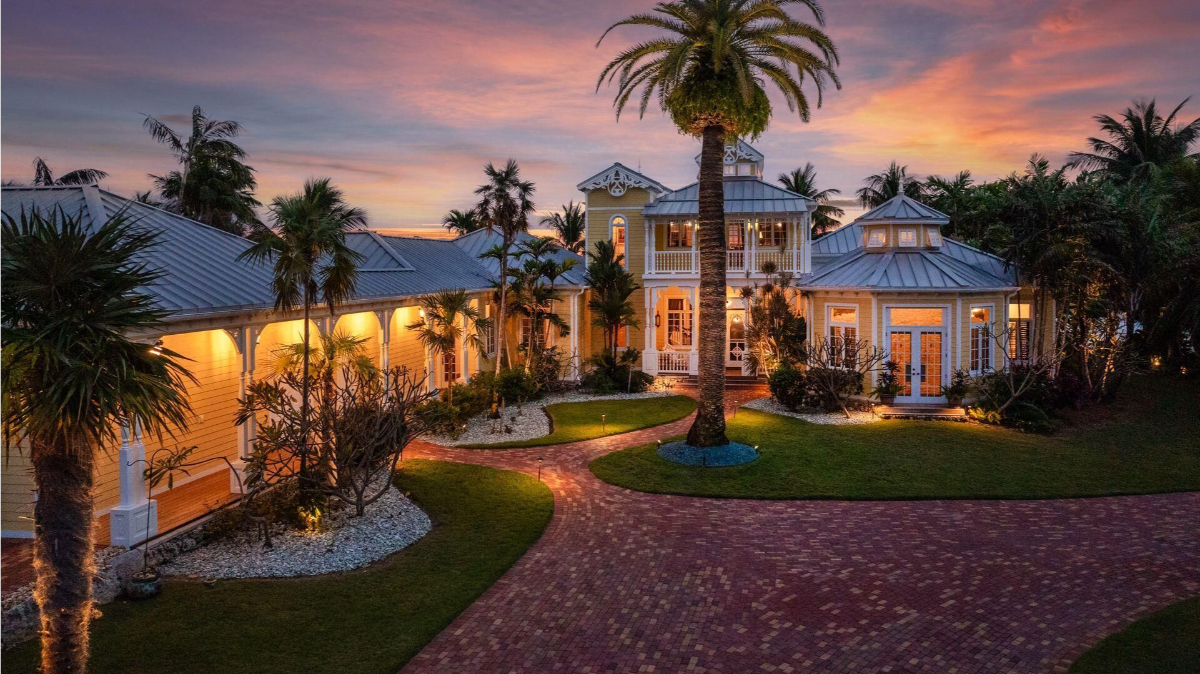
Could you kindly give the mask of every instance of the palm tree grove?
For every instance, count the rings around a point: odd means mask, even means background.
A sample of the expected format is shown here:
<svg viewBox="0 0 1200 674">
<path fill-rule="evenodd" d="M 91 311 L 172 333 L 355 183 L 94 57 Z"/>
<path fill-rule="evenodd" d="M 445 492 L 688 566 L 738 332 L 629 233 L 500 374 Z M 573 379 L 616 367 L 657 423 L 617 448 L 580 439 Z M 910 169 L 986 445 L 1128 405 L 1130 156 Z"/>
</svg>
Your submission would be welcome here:
<svg viewBox="0 0 1200 674">
<path fill-rule="evenodd" d="M 1200 666 L 1200 118 L 1196 102 L 1200 17 L 1192 0 L 995 3 L 828 3 L 817 0 L 632 0 L 622 3 L 320 3 L 170 3 L 153 11 L 68 0 L 5 5 L 0 218 L 0 591 L 5 674 L 653 672 L 942 672 L 1190 674 Z"/>
</svg>

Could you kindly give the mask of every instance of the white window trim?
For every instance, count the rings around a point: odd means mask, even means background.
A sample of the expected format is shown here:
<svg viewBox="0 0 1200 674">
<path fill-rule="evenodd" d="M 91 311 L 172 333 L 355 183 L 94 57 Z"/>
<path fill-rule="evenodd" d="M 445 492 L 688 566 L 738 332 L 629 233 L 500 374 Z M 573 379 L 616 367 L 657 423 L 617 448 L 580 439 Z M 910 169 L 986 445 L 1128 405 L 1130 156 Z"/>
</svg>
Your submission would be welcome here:
<svg viewBox="0 0 1200 674">
<path fill-rule="evenodd" d="M 949 381 L 951 366 L 950 354 L 951 340 L 957 344 L 961 336 L 956 337 L 955 333 L 949 325 L 952 304 L 948 303 L 937 303 L 903 304 L 887 303 L 882 306 L 882 310 L 879 316 L 883 325 L 883 344 L 879 346 L 884 349 L 888 359 L 892 359 L 891 348 L 891 334 L 894 329 L 908 331 L 926 328 L 938 328 L 943 332 L 942 344 L 942 385 L 946 385 Z M 891 309 L 898 309 L 912 308 L 934 308 L 942 310 L 943 321 L 941 325 L 915 326 L 893 325 L 891 321 Z"/>
<path fill-rule="evenodd" d="M 968 368 L 974 377 L 985 373 L 971 368 L 971 350 L 973 346 L 973 338 L 972 334 L 975 325 L 971 319 L 972 314 L 976 308 L 987 308 L 989 312 L 989 320 L 986 324 L 989 330 L 987 347 L 989 357 L 990 369 L 995 370 L 996 363 L 995 344 L 995 327 L 997 323 L 994 303 L 970 303 L 968 317 L 968 347 L 967 351 L 968 359 Z"/>
<path fill-rule="evenodd" d="M 862 310 L 858 303 L 826 303 L 825 308 L 826 315 L 825 326 L 825 331 L 826 343 L 831 345 L 833 339 L 832 335 L 834 327 L 853 327 L 855 330 L 855 340 L 861 343 L 862 339 L 859 327 L 860 323 L 860 315 Z M 855 312 L 855 321 L 833 320 L 833 312 L 834 308 L 853 309 Z"/>
<path fill-rule="evenodd" d="M 663 327 L 667 329 L 664 332 L 664 351 L 690 351 L 696 344 L 696 326 L 694 322 L 694 307 L 690 306 L 688 295 L 681 295 L 677 296 L 665 296 L 666 306 L 664 312 Z M 678 313 L 680 317 L 680 326 L 681 336 L 687 334 L 684 327 L 690 327 L 689 344 L 683 345 L 672 345 L 669 340 L 670 330 L 670 319 L 672 313 Z M 674 310 L 669 307 L 672 300 L 680 300 L 682 309 Z"/>
<path fill-rule="evenodd" d="M 897 233 L 897 243 L 898 247 L 917 247 L 919 239 L 916 228 L 900 228 Z M 913 241 L 910 243 L 905 243 L 902 236 L 906 233 L 911 233 L 913 236 Z"/>
<path fill-rule="evenodd" d="M 942 247 L 944 244 L 944 238 L 941 233 L 937 228 L 930 228 L 927 232 L 927 239 L 931 247 Z M 936 236 L 936 242 L 934 239 Z"/>
<path fill-rule="evenodd" d="M 879 248 L 887 246 L 887 232 L 880 229 L 876 229 L 869 232 L 868 235 L 867 242 L 868 248 Z M 878 234 L 883 234 L 881 240 L 875 242 L 875 236 Z"/>
<path fill-rule="evenodd" d="M 622 268 L 628 268 L 629 256 L 630 227 L 628 218 L 622 213 L 617 213 L 610 216 L 608 223 L 608 240 L 615 244 L 615 238 L 613 232 L 614 226 L 622 226 L 625 232 L 624 250 L 622 264 Z M 619 217 L 623 222 L 618 225 L 614 223 Z"/>
</svg>

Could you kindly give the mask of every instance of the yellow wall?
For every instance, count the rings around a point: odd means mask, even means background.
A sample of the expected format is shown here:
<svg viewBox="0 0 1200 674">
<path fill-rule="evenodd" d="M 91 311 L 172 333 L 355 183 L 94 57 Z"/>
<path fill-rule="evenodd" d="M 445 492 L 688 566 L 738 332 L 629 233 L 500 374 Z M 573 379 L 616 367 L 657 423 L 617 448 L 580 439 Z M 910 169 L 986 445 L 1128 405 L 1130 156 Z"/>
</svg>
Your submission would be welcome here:
<svg viewBox="0 0 1200 674">
<path fill-rule="evenodd" d="M 334 326 L 334 334 L 341 332 L 347 333 L 361 339 L 365 337 L 367 341 L 362 344 L 362 348 L 376 366 L 380 366 L 382 362 L 381 355 L 382 333 L 379 321 L 374 312 L 359 312 L 339 316 Z"/>
</svg>

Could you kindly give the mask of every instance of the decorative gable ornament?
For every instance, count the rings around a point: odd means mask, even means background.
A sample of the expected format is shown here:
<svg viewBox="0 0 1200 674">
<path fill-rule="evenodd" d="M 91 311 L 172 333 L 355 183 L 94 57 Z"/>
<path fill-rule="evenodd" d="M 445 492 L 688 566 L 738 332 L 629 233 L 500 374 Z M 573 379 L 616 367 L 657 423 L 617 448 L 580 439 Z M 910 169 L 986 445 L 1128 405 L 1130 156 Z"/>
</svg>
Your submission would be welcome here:
<svg viewBox="0 0 1200 674">
<path fill-rule="evenodd" d="M 662 185 L 620 164 L 614 164 L 612 167 L 579 185 L 579 189 L 585 191 L 604 188 L 614 197 L 619 197 L 625 194 L 630 188 L 640 188 L 656 194 L 662 194 L 666 192 Z"/>
<path fill-rule="evenodd" d="M 748 160 L 757 163 L 761 163 L 766 158 L 763 154 L 744 141 L 739 140 L 735 143 L 728 143 L 724 146 L 723 163 L 727 165 L 735 164 L 740 160 Z M 701 155 L 697 154 L 694 159 L 697 165 L 700 163 Z"/>
</svg>

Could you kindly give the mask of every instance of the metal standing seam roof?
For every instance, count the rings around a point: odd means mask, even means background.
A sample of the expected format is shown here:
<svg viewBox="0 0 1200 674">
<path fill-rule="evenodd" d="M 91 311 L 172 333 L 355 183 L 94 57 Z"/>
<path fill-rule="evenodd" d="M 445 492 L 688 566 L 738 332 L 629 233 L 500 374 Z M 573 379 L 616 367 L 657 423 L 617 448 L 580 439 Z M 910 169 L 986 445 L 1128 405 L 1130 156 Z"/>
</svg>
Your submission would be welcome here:
<svg viewBox="0 0 1200 674">
<path fill-rule="evenodd" d="M 484 267 L 492 279 L 499 275 L 499 261 L 491 259 L 479 259 L 480 255 L 501 243 L 501 236 L 497 233 L 479 230 L 457 237 L 453 241 L 465 254 L 474 259 L 476 263 Z M 557 261 L 574 260 L 576 265 L 572 269 L 555 281 L 555 286 L 581 287 L 586 286 L 586 260 L 581 256 L 570 252 L 559 247 L 551 256 Z M 539 238 L 526 232 L 521 232 L 517 238 L 517 244 Z M 516 247 L 509 253 L 516 259 L 509 264 L 518 264 L 524 257 L 516 255 Z"/>
<path fill-rule="evenodd" d="M 860 250 L 846 255 L 822 268 L 801 283 L 804 288 L 852 288 L 856 289 L 921 291 L 1006 289 L 1016 287 L 1010 279 L 995 275 L 952 256 L 929 250 L 870 253 Z"/>
<path fill-rule="evenodd" d="M 145 254 L 146 263 L 164 274 L 148 291 L 160 307 L 173 313 L 175 319 L 268 309 L 274 306 L 270 266 L 236 259 L 252 245 L 249 240 L 160 209 L 120 197 L 92 185 L 49 187 L 3 187 L 1 209 L 16 218 L 22 210 L 62 208 L 69 215 L 81 214 L 85 225 L 93 227 L 123 209 L 142 227 L 159 232 L 158 244 Z M 348 234 L 347 244 L 366 258 L 360 270 L 355 300 L 408 297 L 449 289 L 483 290 L 490 287 L 491 272 L 452 241 L 388 236 L 365 230 Z"/>
<path fill-rule="evenodd" d="M 725 204 L 724 208 L 725 214 L 790 213 L 802 213 L 815 209 L 815 202 L 806 197 L 760 180 L 759 179 L 729 179 L 723 182 Z M 656 199 L 643 208 L 643 214 L 649 216 L 676 215 L 698 215 L 699 183 L 694 183 L 679 190 L 673 191 Z"/>
<path fill-rule="evenodd" d="M 904 195 L 897 195 L 880 205 L 868 211 L 856 219 L 856 223 L 875 224 L 898 223 L 903 224 L 917 224 L 921 223 L 943 225 L 949 223 L 949 216 Z"/>
</svg>

